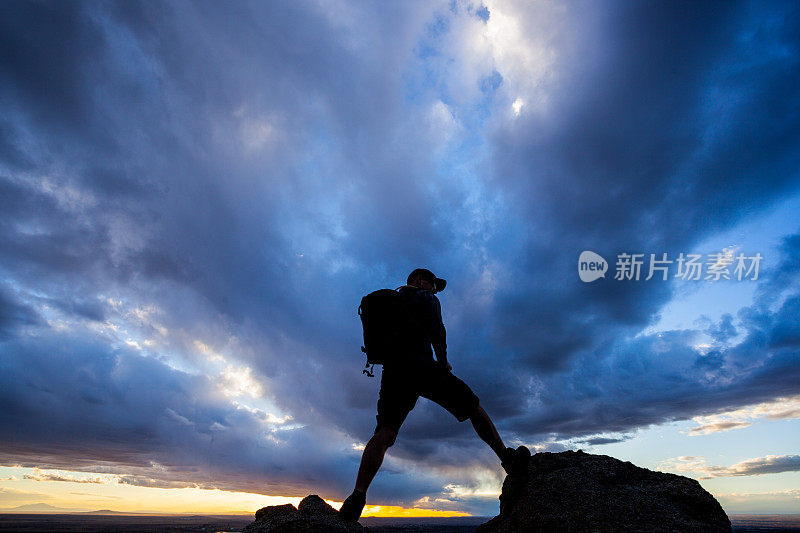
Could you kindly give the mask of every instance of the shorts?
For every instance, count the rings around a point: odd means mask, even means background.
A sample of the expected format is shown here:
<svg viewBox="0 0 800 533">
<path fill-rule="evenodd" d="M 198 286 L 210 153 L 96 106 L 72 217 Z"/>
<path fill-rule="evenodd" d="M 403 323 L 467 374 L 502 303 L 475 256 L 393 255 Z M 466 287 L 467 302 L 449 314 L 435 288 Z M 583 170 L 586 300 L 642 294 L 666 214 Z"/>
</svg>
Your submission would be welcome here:
<svg viewBox="0 0 800 533">
<path fill-rule="evenodd" d="M 467 420 L 475 411 L 479 404 L 479 399 L 472 391 L 469 386 L 450 372 L 436 364 L 432 363 L 423 367 L 405 370 L 383 368 L 381 385 L 377 407 L 377 424 L 376 431 L 384 427 L 388 427 L 398 431 L 420 396 L 428 399 L 443 407 L 461 422 Z"/>
</svg>

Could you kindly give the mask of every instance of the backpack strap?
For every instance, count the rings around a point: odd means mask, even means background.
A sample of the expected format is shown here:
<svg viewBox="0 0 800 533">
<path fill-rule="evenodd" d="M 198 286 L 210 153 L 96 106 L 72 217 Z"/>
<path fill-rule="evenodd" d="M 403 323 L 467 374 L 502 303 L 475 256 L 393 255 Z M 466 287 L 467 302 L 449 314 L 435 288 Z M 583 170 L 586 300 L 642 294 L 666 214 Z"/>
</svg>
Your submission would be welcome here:
<svg viewBox="0 0 800 533">
<path fill-rule="evenodd" d="M 365 369 L 362 370 L 362 374 L 366 374 L 369 377 L 374 377 L 374 364 L 370 365 L 369 361 L 368 360 L 365 366 Z M 361 350 L 366 356 L 366 350 L 364 346 L 363 347 L 362 345 Z"/>
</svg>

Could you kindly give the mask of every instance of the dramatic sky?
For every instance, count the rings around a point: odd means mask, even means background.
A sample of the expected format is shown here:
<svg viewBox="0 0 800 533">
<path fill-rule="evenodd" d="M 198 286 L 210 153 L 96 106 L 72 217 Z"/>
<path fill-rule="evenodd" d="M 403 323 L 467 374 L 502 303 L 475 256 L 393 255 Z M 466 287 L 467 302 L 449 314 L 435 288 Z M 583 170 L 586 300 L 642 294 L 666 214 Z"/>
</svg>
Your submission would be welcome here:
<svg viewBox="0 0 800 533">
<path fill-rule="evenodd" d="M 248 510 L 314 493 L 339 502 L 351 491 L 362 447 L 373 430 L 379 379 L 363 376 L 358 302 L 367 291 L 401 285 L 412 268 L 427 267 L 449 281 L 441 299 L 453 371 L 473 388 L 508 444 L 552 451 L 578 448 L 697 478 L 731 512 L 800 512 L 800 24 L 795 2 L 349 2 L 3 2 L 0 6 L 0 508 L 43 502 L 60 508 L 181 511 Z M 503 471 L 488 447 L 435 403 L 419 400 L 370 491 L 370 504 L 422 510 L 495 515 Z M 583 283 L 577 259 L 587 249 L 607 261 L 606 277 Z M 640 279 L 616 279 L 622 254 L 644 254 Z M 678 275 L 680 253 L 700 255 L 701 279 Z M 674 261 L 647 280 L 652 257 Z M 737 257 L 759 270 L 736 276 Z M 706 275 L 719 266 L 730 279 Z"/>
</svg>

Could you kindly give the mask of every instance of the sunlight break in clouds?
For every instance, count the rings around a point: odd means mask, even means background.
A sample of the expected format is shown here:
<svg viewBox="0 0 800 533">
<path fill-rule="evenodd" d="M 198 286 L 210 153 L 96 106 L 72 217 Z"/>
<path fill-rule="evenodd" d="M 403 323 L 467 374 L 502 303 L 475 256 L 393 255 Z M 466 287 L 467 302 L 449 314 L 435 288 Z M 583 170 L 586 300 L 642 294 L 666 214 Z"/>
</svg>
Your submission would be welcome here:
<svg viewBox="0 0 800 533">
<path fill-rule="evenodd" d="M 691 436 L 704 435 L 717 432 L 747 427 L 751 426 L 758 419 L 765 418 L 770 420 L 793 419 L 800 418 L 800 395 L 786 398 L 780 398 L 773 401 L 737 409 L 713 415 L 692 417 L 699 425 L 691 429 L 687 432 Z"/>
<path fill-rule="evenodd" d="M 513 102 L 512 107 L 516 116 L 519 116 L 524 105 L 524 101 L 520 98 L 518 98 Z"/>
<path fill-rule="evenodd" d="M 550 91 L 557 76 L 558 46 L 565 40 L 572 38 L 565 23 L 566 12 L 555 3 L 544 1 L 523 4 L 501 0 L 487 2 L 483 5 L 479 2 L 454 3 L 455 8 L 445 16 L 448 26 L 441 38 L 441 51 L 453 60 L 439 65 L 450 97 L 457 106 L 474 103 L 481 97 L 481 83 L 497 75 L 502 79 L 498 103 L 505 101 L 518 115 L 518 102 L 525 102 L 538 112 L 546 111 Z"/>
<path fill-rule="evenodd" d="M 56 470 L 41 470 L 35 467 L 32 474 L 24 474 L 23 478 L 34 481 L 58 481 L 78 483 L 105 484 L 113 482 L 118 477 L 111 475 L 98 475 L 92 476 L 83 474 L 81 475 L 74 475 L 73 473 Z"/>
<path fill-rule="evenodd" d="M 800 455 L 767 455 L 769 456 L 749 459 L 735 464 L 728 467 L 712 466 L 701 468 L 696 470 L 705 474 L 701 479 L 708 479 L 716 477 L 747 476 L 800 471 Z"/>
<path fill-rule="evenodd" d="M 220 387 L 225 395 L 231 397 L 235 397 L 247 395 L 253 398 L 260 398 L 264 395 L 264 391 L 260 382 L 254 379 L 252 368 L 245 366 L 240 366 L 228 365 L 220 372 Z"/>
<path fill-rule="evenodd" d="M 532 102 L 537 112 L 545 109 L 547 101 L 547 91 L 554 80 L 557 60 L 556 41 L 557 32 L 566 30 L 564 23 L 564 11 L 555 3 L 541 1 L 532 3 L 521 4 L 498 0 L 485 3 L 490 13 L 483 35 L 496 69 L 503 77 L 508 87 L 509 94 L 522 94 L 525 98 L 517 97 L 513 104 L 515 114 L 519 115 L 522 102 Z"/>
<path fill-rule="evenodd" d="M 769 455 L 762 457 L 748 459 L 727 467 L 721 466 L 711 466 L 706 464 L 706 460 L 702 457 L 683 456 L 676 459 L 670 459 L 661 463 L 658 467 L 659 470 L 687 473 L 694 473 L 700 475 L 699 479 L 709 479 L 721 477 L 748 476 L 755 476 L 787 472 L 795 472 L 800 471 L 800 455 Z"/>
</svg>

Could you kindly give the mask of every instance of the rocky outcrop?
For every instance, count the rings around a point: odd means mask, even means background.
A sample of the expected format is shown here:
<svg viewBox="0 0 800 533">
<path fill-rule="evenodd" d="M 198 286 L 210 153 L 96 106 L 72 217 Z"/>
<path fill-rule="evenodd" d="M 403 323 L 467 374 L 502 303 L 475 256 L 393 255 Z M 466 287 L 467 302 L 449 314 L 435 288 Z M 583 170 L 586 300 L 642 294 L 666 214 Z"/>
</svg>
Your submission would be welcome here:
<svg viewBox="0 0 800 533">
<path fill-rule="evenodd" d="M 257 511 L 255 515 L 255 521 L 244 528 L 243 533 L 340 533 L 363 532 L 367 530 L 359 524 L 346 522 L 340 519 L 336 510 L 326 503 L 318 495 L 309 495 L 300 502 L 297 508 L 290 504 L 265 507 Z"/>
<path fill-rule="evenodd" d="M 538 453 L 531 457 L 527 469 L 522 469 L 519 474 L 506 476 L 500 499 L 500 515 L 479 527 L 476 533 L 553 532 L 731 532 L 731 523 L 719 503 L 695 480 L 672 474 L 651 471 L 607 456 L 587 454 L 581 451 L 567 451 L 559 453 Z"/>
<path fill-rule="evenodd" d="M 651 471 L 607 456 L 587 454 L 581 451 L 568 451 L 559 453 L 539 453 L 532 456 L 518 473 L 506 477 L 500 498 L 500 515 L 478 527 L 477 533 L 560 532 L 654 532 L 731 532 L 731 523 L 719 503 L 694 480 L 678 475 Z M 290 504 L 266 507 L 256 512 L 256 520 L 244 529 L 244 533 L 304 533 L 380 531 L 385 528 L 364 528 L 360 524 L 341 521 L 336 510 L 313 494 L 303 499 L 297 508 Z"/>
</svg>

